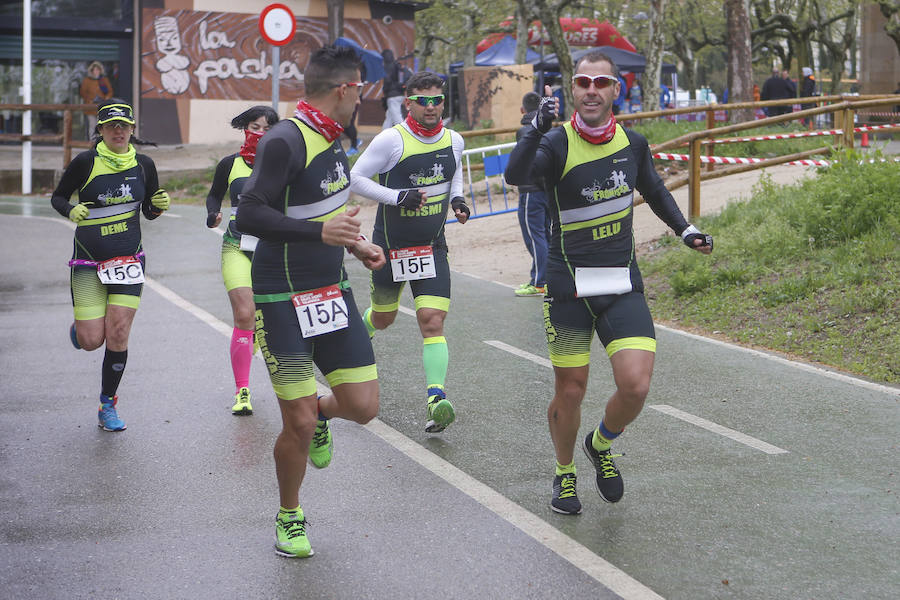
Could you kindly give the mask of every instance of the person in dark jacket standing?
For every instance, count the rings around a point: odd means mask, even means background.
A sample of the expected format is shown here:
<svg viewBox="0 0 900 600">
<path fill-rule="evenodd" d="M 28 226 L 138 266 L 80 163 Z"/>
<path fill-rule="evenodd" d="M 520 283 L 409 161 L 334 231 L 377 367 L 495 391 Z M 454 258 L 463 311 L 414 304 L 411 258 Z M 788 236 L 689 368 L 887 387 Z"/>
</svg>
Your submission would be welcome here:
<svg viewBox="0 0 900 600">
<path fill-rule="evenodd" d="M 782 76 L 777 69 L 773 71 L 772 76 L 765 81 L 762 88 L 760 98 L 762 101 L 784 99 L 796 97 L 796 89 L 792 81 Z M 772 117 L 784 114 L 792 111 L 790 105 L 781 105 L 779 106 L 770 106 L 765 108 L 766 115 Z"/>
<path fill-rule="evenodd" d="M 513 292 L 518 296 L 543 296 L 546 290 L 545 272 L 548 248 L 550 214 L 546 193 L 538 185 L 527 183 L 518 186 L 519 198 L 518 217 L 524 243 L 532 259 L 529 282 L 522 285 Z M 521 110 L 523 114 L 521 121 L 522 126 L 516 134 L 517 141 L 532 128 L 531 124 L 537 112 L 541 97 L 535 92 L 528 92 L 523 97 Z"/>
<path fill-rule="evenodd" d="M 403 121 L 402 107 L 404 99 L 405 84 L 411 74 L 409 70 L 396 61 L 393 51 L 385 48 L 382 53 L 385 76 L 383 80 L 383 95 L 385 102 L 386 115 L 383 124 L 383 129 L 389 128 Z"/>
</svg>

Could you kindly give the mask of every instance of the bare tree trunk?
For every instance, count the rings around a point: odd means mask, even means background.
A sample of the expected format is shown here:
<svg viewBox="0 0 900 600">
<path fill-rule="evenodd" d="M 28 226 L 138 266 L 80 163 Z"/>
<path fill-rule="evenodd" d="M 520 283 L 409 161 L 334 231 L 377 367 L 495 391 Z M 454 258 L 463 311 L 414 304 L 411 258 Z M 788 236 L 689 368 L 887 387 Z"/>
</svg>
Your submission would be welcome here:
<svg viewBox="0 0 900 600">
<path fill-rule="evenodd" d="M 727 85 L 729 92 L 729 102 L 748 102 L 753 100 L 752 83 L 751 37 L 748 0 L 725 0 L 724 5 L 726 21 L 727 57 Z M 753 111 L 747 109 L 732 112 L 731 119 L 740 122 L 754 119 Z"/>
<path fill-rule="evenodd" d="M 475 66 L 476 50 L 477 45 L 473 43 L 465 44 L 463 60 L 464 67 L 470 67 Z M 466 31 L 474 31 L 475 27 L 475 22 L 474 18 L 471 14 L 467 13 L 464 16 L 464 20 L 466 28 Z"/>
<path fill-rule="evenodd" d="M 565 109 L 566 115 L 571 115 L 574 110 L 574 100 L 571 89 L 571 79 L 574 72 L 573 61 L 560 24 L 558 14 L 558 6 L 548 6 L 544 2 L 538 6 L 540 19 L 549 36 L 550 42 L 559 62 L 559 68 L 562 80 L 561 85 L 564 96 Z M 544 90 L 539 90 L 542 95 Z M 560 114 L 561 119 L 565 116 Z"/>
<path fill-rule="evenodd" d="M 328 26 L 328 34 L 329 42 L 332 43 L 339 37 L 343 36 L 344 4 L 344 0 L 327 0 Z"/>
<path fill-rule="evenodd" d="M 886 33 L 896 44 L 898 52 L 900 52 L 900 7 L 897 7 L 896 3 L 891 3 L 886 0 L 876 0 L 880 7 L 882 13 L 887 20 L 884 28 Z"/>
<path fill-rule="evenodd" d="M 524 64 L 526 60 L 528 44 L 528 24 L 529 20 L 525 5 L 524 0 L 517 0 L 515 17 L 516 19 L 516 33 L 517 41 L 515 55 L 514 59 L 516 64 Z"/>
<path fill-rule="evenodd" d="M 666 5 L 666 0 L 650 0 L 649 34 L 647 60 L 643 81 L 643 103 L 642 110 L 647 111 L 658 110 L 660 103 L 660 90 L 662 55 L 664 47 L 663 24 Z"/>
</svg>

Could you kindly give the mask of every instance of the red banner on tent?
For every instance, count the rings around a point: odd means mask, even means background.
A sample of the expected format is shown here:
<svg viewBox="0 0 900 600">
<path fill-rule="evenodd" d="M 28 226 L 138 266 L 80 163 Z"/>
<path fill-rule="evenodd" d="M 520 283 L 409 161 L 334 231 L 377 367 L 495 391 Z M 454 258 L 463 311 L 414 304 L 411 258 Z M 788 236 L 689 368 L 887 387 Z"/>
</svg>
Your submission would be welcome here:
<svg viewBox="0 0 900 600">
<path fill-rule="evenodd" d="M 633 52 L 637 51 L 635 46 L 613 26 L 607 20 L 601 21 L 596 19 L 580 18 L 559 18 L 566 42 L 570 46 L 594 47 L 599 46 L 612 46 Z M 539 46 L 543 37 L 543 45 L 550 45 L 549 35 L 538 20 L 530 24 L 528 30 L 528 46 Z M 504 37 L 505 33 L 495 33 L 485 38 L 477 45 L 477 53 L 482 52 Z M 503 27 L 512 26 L 514 22 L 510 19 L 499 24 Z"/>
</svg>

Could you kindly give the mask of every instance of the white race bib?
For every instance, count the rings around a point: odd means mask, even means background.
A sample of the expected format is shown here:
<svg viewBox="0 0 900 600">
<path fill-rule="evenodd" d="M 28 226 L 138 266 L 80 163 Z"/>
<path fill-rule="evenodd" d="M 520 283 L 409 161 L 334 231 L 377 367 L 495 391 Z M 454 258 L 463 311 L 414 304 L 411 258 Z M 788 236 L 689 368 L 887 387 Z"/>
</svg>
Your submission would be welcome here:
<svg viewBox="0 0 900 600">
<path fill-rule="evenodd" d="M 575 267 L 575 274 L 576 294 L 578 298 L 605 295 L 620 295 L 633 291 L 629 267 Z"/>
<path fill-rule="evenodd" d="M 435 278 L 436 272 L 432 246 L 420 246 L 390 250 L 390 259 L 394 283 L 396 282 Z"/>
<path fill-rule="evenodd" d="M 144 274 L 142 265 L 139 259 L 132 256 L 125 256 L 121 257 L 116 257 L 102 262 L 97 265 L 97 271 L 100 282 L 106 285 L 116 284 L 125 285 L 140 284 L 145 282 Z"/>
<path fill-rule="evenodd" d="M 245 234 L 241 234 L 240 244 L 239 248 L 243 251 L 247 251 L 251 252 L 255 251 L 259 238 L 251 235 Z"/>
<path fill-rule="evenodd" d="M 348 327 L 348 311 L 339 286 L 335 285 L 293 295 L 292 300 L 297 314 L 303 338 L 308 338 Z"/>
</svg>

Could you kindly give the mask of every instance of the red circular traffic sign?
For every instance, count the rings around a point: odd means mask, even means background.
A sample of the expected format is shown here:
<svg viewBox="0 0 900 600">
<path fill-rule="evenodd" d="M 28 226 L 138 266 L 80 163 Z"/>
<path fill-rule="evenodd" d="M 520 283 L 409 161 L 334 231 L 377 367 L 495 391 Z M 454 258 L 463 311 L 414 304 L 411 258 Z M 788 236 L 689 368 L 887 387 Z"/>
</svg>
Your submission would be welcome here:
<svg viewBox="0 0 900 600">
<path fill-rule="evenodd" d="M 260 14 L 259 21 L 259 29 L 260 33 L 265 40 L 272 45 L 279 46 L 288 44 L 293 38 L 296 28 L 296 24 L 294 16 L 291 10 L 283 4 L 276 3 L 266 6 Z"/>
</svg>

